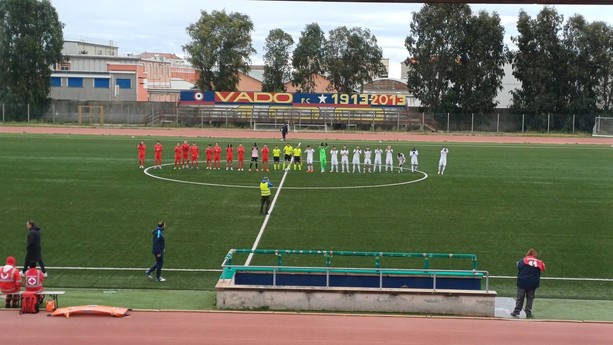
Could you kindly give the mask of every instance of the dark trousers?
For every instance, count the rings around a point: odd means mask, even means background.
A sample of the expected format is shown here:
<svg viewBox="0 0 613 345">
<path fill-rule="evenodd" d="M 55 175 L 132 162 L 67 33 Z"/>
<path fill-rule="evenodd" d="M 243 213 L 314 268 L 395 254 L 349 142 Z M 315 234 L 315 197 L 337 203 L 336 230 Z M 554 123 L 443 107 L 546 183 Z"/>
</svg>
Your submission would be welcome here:
<svg viewBox="0 0 613 345">
<path fill-rule="evenodd" d="M 535 296 L 536 289 L 523 289 L 519 287 L 517 288 L 516 305 L 513 313 L 519 314 L 523 308 L 527 316 L 532 316 L 532 307 Z M 525 308 L 524 306 L 524 300 L 526 300 Z"/>
<path fill-rule="evenodd" d="M 262 196 L 261 199 L 260 214 L 264 213 L 263 212 L 264 207 L 265 205 L 265 214 L 268 214 L 268 212 L 270 204 L 270 195 L 266 196 Z"/>
<path fill-rule="evenodd" d="M 40 268 L 43 273 L 47 273 L 46 272 L 45 266 L 42 259 L 42 255 L 34 253 L 27 253 L 25 259 L 23 270 L 22 272 L 25 273 L 29 267 L 29 265 L 32 261 L 37 262 Z"/>
<path fill-rule="evenodd" d="M 164 255 L 162 254 L 158 256 L 155 256 L 154 254 L 156 262 L 155 260 L 155 262 L 150 268 L 147 272 L 147 274 L 151 274 L 155 269 L 156 272 L 156 277 L 159 279 L 161 276 L 161 271 L 163 266 L 164 260 Z"/>
</svg>

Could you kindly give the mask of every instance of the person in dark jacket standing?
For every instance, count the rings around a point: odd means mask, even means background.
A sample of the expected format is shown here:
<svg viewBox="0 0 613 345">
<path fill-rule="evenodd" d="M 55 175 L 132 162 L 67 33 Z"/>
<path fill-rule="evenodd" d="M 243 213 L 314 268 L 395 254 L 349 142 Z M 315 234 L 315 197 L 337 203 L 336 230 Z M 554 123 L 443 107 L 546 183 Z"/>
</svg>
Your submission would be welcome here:
<svg viewBox="0 0 613 345">
<path fill-rule="evenodd" d="M 48 277 L 46 271 L 42 258 L 41 239 L 40 229 L 33 220 L 26 221 L 26 226 L 28 230 L 26 256 L 24 261 L 24 265 L 21 275 L 22 273 L 22 277 L 28 269 L 31 262 L 37 262 L 39 265 L 43 273 L 44 277 Z"/>
<path fill-rule="evenodd" d="M 161 273 L 164 261 L 165 247 L 165 241 L 164 234 L 165 224 L 162 220 L 158 224 L 156 229 L 152 231 L 153 236 L 152 245 L 152 253 L 155 258 L 155 263 L 146 271 L 146 275 L 151 279 L 153 279 L 152 274 L 155 269 L 156 272 L 156 277 L 157 281 L 162 282 L 166 281 L 166 278 L 161 277 Z"/>
<path fill-rule="evenodd" d="M 517 262 L 518 273 L 517 278 L 517 289 L 516 304 L 515 308 L 511 314 L 514 317 L 518 317 L 523 307 L 527 319 L 528 318 L 533 318 L 532 307 L 535 296 L 535 292 L 540 284 L 540 278 L 541 272 L 545 270 L 545 265 L 542 260 L 537 259 L 537 252 L 531 248 L 528 251 L 523 259 Z M 525 308 L 524 305 L 524 300 L 526 300 Z"/>
<path fill-rule="evenodd" d="M 281 128 L 282 141 L 285 141 L 287 133 L 288 133 L 288 126 L 287 124 L 283 124 L 283 126 Z"/>
</svg>

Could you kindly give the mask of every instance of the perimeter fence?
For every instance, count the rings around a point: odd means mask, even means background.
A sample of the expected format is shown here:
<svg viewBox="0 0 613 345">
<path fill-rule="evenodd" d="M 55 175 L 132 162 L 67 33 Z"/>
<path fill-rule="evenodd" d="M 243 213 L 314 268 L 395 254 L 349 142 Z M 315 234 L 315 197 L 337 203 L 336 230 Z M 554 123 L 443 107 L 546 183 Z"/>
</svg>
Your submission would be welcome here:
<svg viewBox="0 0 613 345">
<path fill-rule="evenodd" d="M 320 108 L 320 110 L 283 108 L 257 105 L 223 106 L 218 105 L 204 106 L 183 105 L 174 102 L 80 101 L 54 100 L 48 105 L 10 104 L 0 104 L 0 119 L 3 123 L 36 123 L 59 124 L 101 125 L 160 126 L 208 128 L 212 127 L 231 128 L 248 128 L 256 130 L 278 130 L 281 124 L 288 123 L 291 130 L 301 131 L 318 130 L 415 131 L 431 132 L 436 131 L 451 133 L 455 132 L 472 133 L 530 133 L 591 134 L 594 126 L 596 114 L 542 115 L 510 113 L 508 109 L 501 109 L 491 114 L 431 113 L 424 112 L 417 108 L 373 109 L 350 109 Z"/>
</svg>

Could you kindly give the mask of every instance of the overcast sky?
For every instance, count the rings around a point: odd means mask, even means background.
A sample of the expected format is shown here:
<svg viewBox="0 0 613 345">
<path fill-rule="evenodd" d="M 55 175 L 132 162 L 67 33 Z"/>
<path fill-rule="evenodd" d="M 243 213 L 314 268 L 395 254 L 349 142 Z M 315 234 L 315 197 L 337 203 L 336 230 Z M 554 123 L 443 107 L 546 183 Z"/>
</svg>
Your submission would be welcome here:
<svg viewBox="0 0 613 345">
<path fill-rule="evenodd" d="M 325 33 L 340 26 L 369 28 L 376 37 L 385 57 L 390 58 L 390 78 L 400 78 L 400 63 L 406 58 L 407 52 L 404 46 L 404 41 L 409 32 L 409 25 L 413 12 L 419 11 L 423 4 L 351 3 L 293 2 L 242 0 L 175 0 L 171 1 L 149 0 L 51 0 L 59 15 L 60 21 L 65 24 L 64 35 L 66 40 L 81 39 L 97 43 L 107 43 L 111 40 L 119 49 L 120 55 L 145 52 L 166 52 L 184 56 L 182 46 L 190 41 L 185 28 L 198 20 L 202 11 L 225 10 L 229 12 L 238 12 L 248 15 L 254 23 L 253 44 L 258 53 L 251 58 L 254 64 L 262 63 L 263 46 L 266 37 L 271 29 L 279 28 L 290 34 L 296 43 L 306 25 L 315 22 L 319 24 Z M 481 10 L 498 13 L 505 28 L 505 43 L 511 45 L 511 36 L 518 35 L 515 27 L 520 7 L 534 18 L 544 6 L 538 5 L 470 5 L 474 12 Z M 581 14 L 589 21 L 603 21 L 613 25 L 613 6 L 585 5 L 580 6 L 556 5 L 556 9 L 566 19 L 575 14 Z"/>
</svg>

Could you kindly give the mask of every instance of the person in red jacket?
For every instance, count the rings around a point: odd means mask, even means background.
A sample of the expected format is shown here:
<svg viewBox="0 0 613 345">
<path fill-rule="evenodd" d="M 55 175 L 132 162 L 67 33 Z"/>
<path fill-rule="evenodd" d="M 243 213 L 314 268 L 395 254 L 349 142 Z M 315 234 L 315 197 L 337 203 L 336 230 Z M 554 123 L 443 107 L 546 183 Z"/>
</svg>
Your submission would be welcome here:
<svg viewBox="0 0 613 345">
<path fill-rule="evenodd" d="M 176 145 L 174 148 L 174 169 L 181 169 L 181 160 L 183 149 L 180 143 L 178 141 Z"/>
<path fill-rule="evenodd" d="M 15 261 L 14 257 L 10 256 L 6 260 L 6 265 L 0 268 L 0 292 L 6 295 L 5 302 L 6 302 L 5 307 L 8 308 L 19 308 L 19 295 L 13 293 L 19 292 L 21 287 L 22 282 L 19 270 L 15 266 Z"/>
<path fill-rule="evenodd" d="M 226 150 L 226 170 L 233 170 L 233 148 L 232 144 L 228 144 Z"/>
<path fill-rule="evenodd" d="M 269 156 L 269 149 L 266 144 L 265 144 L 261 151 L 262 151 L 262 168 L 263 172 L 264 170 L 268 172 L 269 170 L 268 166 Z"/>
<path fill-rule="evenodd" d="M 144 168 L 145 162 L 146 145 L 145 145 L 144 141 L 140 141 L 140 142 L 137 147 L 138 152 L 139 168 Z"/>
<path fill-rule="evenodd" d="M 214 169 L 220 170 L 221 166 L 220 159 L 221 161 L 221 152 L 222 150 L 218 143 L 216 143 L 213 149 L 214 157 Z"/>
<path fill-rule="evenodd" d="M 199 160 L 198 162 L 199 156 L 199 148 L 195 142 L 190 146 L 191 162 L 191 166 L 192 170 L 195 166 L 196 169 L 199 169 Z"/>
<path fill-rule="evenodd" d="M 154 146 L 154 169 L 157 168 L 161 169 L 162 167 L 162 157 L 163 147 L 160 141 L 156 141 L 156 143 Z"/>
<path fill-rule="evenodd" d="M 210 143 L 208 146 L 205 151 L 206 157 L 206 169 L 212 169 L 213 167 L 212 161 L 213 153 L 213 149 Z"/>
<path fill-rule="evenodd" d="M 182 151 L 182 159 L 181 164 L 182 168 L 186 169 L 189 168 L 189 158 L 190 146 L 187 140 L 184 140 L 183 144 L 181 145 Z"/>
<path fill-rule="evenodd" d="M 240 143 L 237 149 L 238 157 L 238 171 L 244 171 L 244 159 L 245 149 L 243 145 L 241 144 Z"/>
<path fill-rule="evenodd" d="M 36 262 L 32 261 L 29 265 L 29 269 L 25 273 L 25 291 L 39 292 L 43 290 L 44 275 L 41 271 L 36 268 Z M 43 302 L 44 296 L 40 295 L 38 298 L 38 302 L 39 304 Z"/>
</svg>

